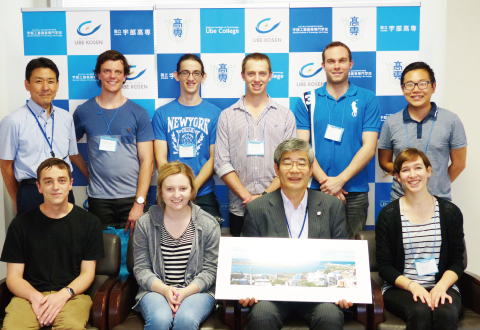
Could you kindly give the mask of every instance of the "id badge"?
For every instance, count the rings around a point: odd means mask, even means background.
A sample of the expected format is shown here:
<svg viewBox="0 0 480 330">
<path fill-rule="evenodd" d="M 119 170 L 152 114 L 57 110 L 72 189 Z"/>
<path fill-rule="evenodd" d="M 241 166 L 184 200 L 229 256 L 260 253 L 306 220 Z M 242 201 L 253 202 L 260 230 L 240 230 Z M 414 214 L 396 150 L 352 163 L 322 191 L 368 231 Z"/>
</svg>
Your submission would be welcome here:
<svg viewBox="0 0 480 330">
<path fill-rule="evenodd" d="M 188 145 L 184 144 L 186 145 L 179 145 L 179 158 L 190 158 L 195 157 L 195 150 L 194 145 Z"/>
<path fill-rule="evenodd" d="M 338 127 L 329 124 L 328 123 L 327 128 L 324 138 L 330 140 L 336 141 L 337 142 L 341 142 L 344 131 L 344 128 Z"/>
<path fill-rule="evenodd" d="M 99 150 L 111 152 L 116 152 L 117 148 L 117 138 L 111 137 L 103 136 L 100 138 L 99 149 Z"/>
<path fill-rule="evenodd" d="M 414 264 L 417 271 L 418 276 L 431 275 L 438 273 L 438 268 L 434 258 L 431 258 L 427 259 L 419 259 L 414 261 Z"/>
<path fill-rule="evenodd" d="M 248 141 L 247 144 L 247 155 L 250 156 L 252 155 L 257 156 L 264 156 L 265 152 L 265 148 L 264 141 Z"/>
</svg>

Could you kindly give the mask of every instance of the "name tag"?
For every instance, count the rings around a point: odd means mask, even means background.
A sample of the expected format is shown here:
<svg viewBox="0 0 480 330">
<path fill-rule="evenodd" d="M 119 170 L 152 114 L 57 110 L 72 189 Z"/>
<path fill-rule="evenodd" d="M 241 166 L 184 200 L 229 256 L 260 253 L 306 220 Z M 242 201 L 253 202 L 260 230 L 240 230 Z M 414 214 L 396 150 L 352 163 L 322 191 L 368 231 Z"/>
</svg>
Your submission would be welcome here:
<svg viewBox="0 0 480 330">
<path fill-rule="evenodd" d="M 415 267 L 419 276 L 430 275 L 432 275 L 438 273 L 438 268 L 437 266 L 434 258 L 431 258 L 427 259 L 422 259 L 416 260 L 414 261 Z"/>
<path fill-rule="evenodd" d="M 337 142 L 341 142 L 344 131 L 344 128 L 338 127 L 329 124 L 328 123 L 327 128 L 324 138 L 330 140 L 336 141 Z"/>
<path fill-rule="evenodd" d="M 265 148 L 264 141 L 248 141 L 247 146 L 247 155 L 249 155 L 264 156 L 265 152 Z"/>
<path fill-rule="evenodd" d="M 179 145 L 179 158 L 190 158 L 195 157 L 195 145 Z"/>
<path fill-rule="evenodd" d="M 117 148 L 117 138 L 111 137 L 102 136 L 100 139 L 99 148 L 99 150 L 111 152 L 116 152 Z"/>
</svg>

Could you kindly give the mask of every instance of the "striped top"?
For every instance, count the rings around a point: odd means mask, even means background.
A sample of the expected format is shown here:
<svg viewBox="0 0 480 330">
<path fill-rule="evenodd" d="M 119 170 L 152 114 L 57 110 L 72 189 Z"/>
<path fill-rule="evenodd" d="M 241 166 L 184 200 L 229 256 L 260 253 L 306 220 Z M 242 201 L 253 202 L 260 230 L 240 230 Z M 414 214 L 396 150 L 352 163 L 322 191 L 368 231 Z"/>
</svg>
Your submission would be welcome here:
<svg viewBox="0 0 480 330">
<path fill-rule="evenodd" d="M 435 258 L 436 265 L 438 266 L 442 241 L 438 202 L 435 198 L 435 209 L 434 216 L 428 222 L 421 224 L 416 224 L 411 222 L 406 219 L 404 214 L 401 213 L 402 229 L 402 234 L 405 257 L 404 271 L 403 275 L 409 279 L 414 281 L 428 289 L 435 287 L 435 274 L 420 276 L 417 273 L 414 262 L 416 260 L 431 258 Z M 382 293 L 395 286 L 386 282 L 382 288 Z M 453 289 L 459 290 L 454 284 Z"/>
<path fill-rule="evenodd" d="M 181 288 L 185 287 L 185 273 L 188 260 L 190 255 L 195 234 L 195 228 L 191 220 L 183 234 L 177 239 L 174 238 L 169 234 L 164 225 L 162 225 L 161 232 L 162 232 L 161 239 L 161 249 L 164 260 L 165 278 L 164 283 L 167 285 Z"/>
<path fill-rule="evenodd" d="M 243 96 L 239 101 L 223 111 L 218 120 L 214 162 L 214 169 L 219 178 L 234 170 L 244 187 L 253 195 L 262 193 L 271 184 L 275 177 L 274 164 L 274 151 L 281 142 L 288 138 L 297 136 L 295 118 L 292 111 L 276 102 L 270 97 L 266 106 L 255 121 L 252 114 L 246 109 Z M 243 216 L 245 211 L 242 199 L 230 191 L 229 195 L 230 199 L 229 211 L 238 216 Z M 247 155 L 247 141 L 264 141 L 264 156 Z"/>
</svg>

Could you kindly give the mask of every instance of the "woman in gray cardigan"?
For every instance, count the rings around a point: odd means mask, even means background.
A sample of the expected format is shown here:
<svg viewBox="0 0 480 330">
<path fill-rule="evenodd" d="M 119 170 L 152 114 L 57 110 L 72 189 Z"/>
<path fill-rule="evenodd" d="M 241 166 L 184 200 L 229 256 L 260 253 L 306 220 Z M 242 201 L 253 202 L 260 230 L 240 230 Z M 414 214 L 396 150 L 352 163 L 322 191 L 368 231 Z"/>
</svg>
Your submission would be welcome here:
<svg viewBox="0 0 480 330">
<path fill-rule="evenodd" d="M 199 325 L 209 316 L 215 304 L 214 294 L 220 234 L 220 227 L 216 220 L 193 203 L 196 196 L 193 171 L 186 165 L 178 161 L 165 164 L 160 168 L 157 183 L 157 198 L 159 205 L 152 206 L 147 213 L 138 219 L 134 235 L 134 275 L 140 287 L 134 308 L 142 314 L 145 320 L 145 330 L 154 329 L 198 329 Z"/>
</svg>

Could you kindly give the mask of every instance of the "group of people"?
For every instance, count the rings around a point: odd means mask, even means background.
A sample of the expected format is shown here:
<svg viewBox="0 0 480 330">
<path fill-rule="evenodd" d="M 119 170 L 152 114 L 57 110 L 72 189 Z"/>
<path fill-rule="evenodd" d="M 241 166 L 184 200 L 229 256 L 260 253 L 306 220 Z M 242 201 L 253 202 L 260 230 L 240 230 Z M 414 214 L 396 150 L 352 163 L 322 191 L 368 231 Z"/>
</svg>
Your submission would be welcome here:
<svg viewBox="0 0 480 330">
<path fill-rule="evenodd" d="M 401 87 L 408 104 L 404 110 L 388 117 L 380 133 L 380 110 L 376 95 L 347 81 L 353 62 L 349 48 L 341 42 L 331 42 L 322 53 L 322 65 L 328 81 L 322 87 L 305 93 L 292 112 L 268 96 L 267 87 L 273 73 L 268 55 L 257 53 L 248 54 L 242 62 L 242 77 L 246 85 L 246 95 L 223 111 L 200 97 L 200 85 L 207 77 L 201 58 L 193 54 L 185 54 L 179 59 L 174 76 L 180 87 L 180 98 L 158 108 L 151 122 L 145 109 L 123 96 L 122 87 L 131 69 L 127 60 L 120 52 L 110 50 L 99 55 L 94 73 L 102 93 L 80 105 L 72 115 L 51 104 L 59 87 L 59 73 L 55 64 L 47 58 L 34 59 L 27 65 L 25 86 L 32 96 L 27 104 L 0 121 L 0 165 L 6 188 L 14 203 L 17 216 L 9 227 L 1 260 L 7 263 L 7 285 L 15 296 L 6 311 L 4 329 L 34 328 L 49 324 L 59 327 L 68 322 L 81 330 L 87 322 L 91 299 L 82 294 L 93 281 L 95 261 L 103 257 L 101 229 L 109 226 L 122 227 L 134 234 L 134 274 L 140 287 L 134 308 L 144 316 L 146 329 L 195 329 L 210 314 L 215 304 L 214 295 L 220 231 L 218 220 L 221 216 L 214 192 L 214 171 L 230 189 L 230 232 L 233 236 L 340 239 L 351 239 L 365 227 L 368 208 L 368 175 L 366 167 L 378 149 L 380 167 L 393 176 L 392 202 L 381 211 L 376 224 L 377 254 L 386 308 L 406 320 L 408 328 L 452 329 L 458 321 L 460 296 L 455 283 L 463 270 L 463 219 L 460 210 L 451 202 L 450 185 L 465 167 L 467 143 L 462 123 L 456 115 L 430 102 L 436 86 L 433 70 L 424 62 L 414 62 L 402 72 Z M 250 307 L 249 324 L 250 329 L 280 329 L 285 319 L 296 316 L 304 318 L 312 329 L 341 329 L 353 303 L 340 299 L 336 304 L 258 301 L 253 297 L 246 297 L 239 302 Z M 88 212 L 74 205 L 72 190 L 72 162 L 88 179 Z M 146 199 L 155 163 L 158 170 L 157 203 L 146 210 Z M 77 142 L 85 136 L 88 153 L 87 163 L 78 151 Z M 80 310 L 71 319 L 70 310 Z"/>
</svg>

